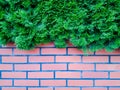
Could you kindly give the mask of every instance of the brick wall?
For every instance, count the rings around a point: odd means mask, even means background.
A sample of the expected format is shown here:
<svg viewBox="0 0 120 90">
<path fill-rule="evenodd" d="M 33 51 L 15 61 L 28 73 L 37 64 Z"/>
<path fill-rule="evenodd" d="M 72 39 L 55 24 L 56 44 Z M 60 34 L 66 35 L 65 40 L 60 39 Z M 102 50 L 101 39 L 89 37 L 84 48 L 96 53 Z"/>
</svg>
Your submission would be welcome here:
<svg viewBox="0 0 120 90">
<path fill-rule="evenodd" d="M 15 48 L 15 46 L 11 45 L 4 47 L 0 48 L 0 90 L 120 90 L 120 50 L 117 50 L 113 52 L 109 53 L 104 50 L 92 53 L 90 52 L 89 51 L 88 56 L 84 55 L 83 52 L 75 48 L 70 45 L 67 48 L 63 49 L 56 49 L 52 43 L 49 44 L 37 46 L 36 49 L 29 51 L 22 51 Z"/>
</svg>

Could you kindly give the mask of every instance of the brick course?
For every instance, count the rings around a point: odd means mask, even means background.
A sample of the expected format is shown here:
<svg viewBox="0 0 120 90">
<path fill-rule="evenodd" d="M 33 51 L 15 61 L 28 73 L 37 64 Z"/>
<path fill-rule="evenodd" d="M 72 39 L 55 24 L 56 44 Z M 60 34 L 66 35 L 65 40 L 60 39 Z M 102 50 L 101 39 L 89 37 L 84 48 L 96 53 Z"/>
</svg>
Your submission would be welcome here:
<svg viewBox="0 0 120 90">
<path fill-rule="evenodd" d="M 83 53 L 83 51 L 77 49 L 70 44 L 67 48 L 61 49 L 55 48 L 54 44 L 52 43 L 48 43 L 50 44 L 45 44 L 39 45 L 33 50 L 28 51 L 16 49 L 15 45 L 13 44 L 9 44 L 5 47 L 1 47 L 0 50 L 0 90 L 120 90 L 120 50 L 116 50 L 112 52 L 106 52 L 105 50 L 101 50 L 96 52 L 89 52 L 86 54 Z"/>
</svg>

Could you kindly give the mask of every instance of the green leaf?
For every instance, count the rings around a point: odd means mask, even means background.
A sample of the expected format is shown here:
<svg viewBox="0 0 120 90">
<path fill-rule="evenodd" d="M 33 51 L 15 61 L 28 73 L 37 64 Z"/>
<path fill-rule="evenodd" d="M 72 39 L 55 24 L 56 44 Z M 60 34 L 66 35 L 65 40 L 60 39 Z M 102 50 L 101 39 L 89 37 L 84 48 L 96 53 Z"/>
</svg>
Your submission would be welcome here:
<svg viewBox="0 0 120 90">
<path fill-rule="evenodd" d="M 0 43 L 2 44 L 6 44 L 10 42 L 14 42 L 17 46 L 18 48 L 27 50 L 35 47 L 35 45 L 48 42 L 54 42 L 56 46 L 56 47 L 60 48 L 67 47 L 66 42 L 69 41 L 76 47 L 83 50 L 83 51 L 87 51 L 87 49 L 94 52 L 95 51 L 106 48 L 107 51 L 112 51 L 112 50 L 120 48 L 120 0 L 68 0 L 0 0 Z"/>
</svg>

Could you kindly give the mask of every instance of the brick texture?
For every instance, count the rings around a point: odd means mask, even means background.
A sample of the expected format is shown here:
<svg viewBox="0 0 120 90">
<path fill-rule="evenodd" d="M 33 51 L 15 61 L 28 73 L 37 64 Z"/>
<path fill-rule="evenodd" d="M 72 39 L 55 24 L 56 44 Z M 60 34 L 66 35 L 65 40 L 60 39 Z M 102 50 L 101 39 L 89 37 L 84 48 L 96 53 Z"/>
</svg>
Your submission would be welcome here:
<svg viewBox="0 0 120 90">
<path fill-rule="evenodd" d="M 15 70 L 28 71 L 34 70 L 32 71 L 36 70 L 40 70 L 40 65 L 38 64 L 15 64 Z"/>
<path fill-rule="evenodd" d="M 53 78 L 54 77 L 53 72 L 29 72 L 28 74 L 28 78 Z"/>
<path fill-rule="evenodd" d="M 69 64 L 69 70 L 94 70 L 94 64 Z"/>
<path fill-rule="evenodd" d="M 27 63 L 27 57 L 23 56 L 3 56 L 2 58 L 2 62 L 5 63 Z"/>
<path fill-rule="evenodd" d="M 0 70 L 13 70 L 13 65 L 11 64 L 0 64 Z"/>
<path fill-rule="evenodd" d="M 109 88 L 109 90 L 120 90 L 120 88 Z"/>
<path fill-rule="evenodd" d="M 9 49 L 5 48 L 7 49 L 1 48 L 0 49 L 0 55 L 12 55 L 12 49 Z"/>
<path fill-rule="evenodd" d="M 80 78 L 80 74 L 81 76 L 80 72 L 56 72 L 56 78 Z"/>
<path fill-rule="evenodd" d="M 110 72 L 110 78 L 120 78 L 120 72 Z"/>
<path fill-rule="evenodd" d="M 40 49 L 39 48 L 35 48 L 37 49 L 26 51 L 27 50 L 22 50 L 14 49 L 14 54 L 17 55 L 33 55 L 31 54 L 39 55 L 40 53 Z"/>
<path fill-rule="evenodd" d="M 118 63 L 116 62 L 120 63 L 120 56 L 111 56 L 111 62 L 116 63 L 114 62 Z"/>
<path fill-rule="evenodd" d="M 4 80 L 0 80 L 0 86 L 12 86 L 12 80 L 6 80 L 2 79 Z"/>
<path fill-rule="evenodd" d="M 108 56 L 96 56 L 98 57 L 94 56 L 83 56 L 82 60 L 83 58 L 83 62 L 91 63 L 89 62 L 93 63 L 97 62 L 95 63 L 101 62 L 105 62 L 103 63 L 108 62 Z"/>
<path fill-rule="evenodd" d="M 96 52 L 96 55 L 120 55 L 120 49 L 116 50 L 112 52 L 108 52 L 104 50 L 100 50 Z"/>
<path fill-rule="evenodd" d="M 68 54 L 78 55 L 79 54 L 84 54 L 84 52 L 83 51 L 76 48 L 68 48 Z M 85 54 L 91 54 L 92 56 L 93 52 L 88 52 Z"/>
<path fill-rule="evenodd" d="M 80 90 L 80 88 L 55 88 L 55 90 Z"/>
<path fill-rule="evenodd" d="M 66 49 L 62 49 L 50 48 L 42 48 L 42 50 L 41 54 L 43 54 L 47 55 L 45 54 L 50 55 L 55 54 L 53 55 L 57 54 L 59 55 L 60 54 L 66 54 Z"/>
<path fill-rule="evenodd" d="M 97 64 L 96 66 L 96 70 L 101 70 L 106 71 L 104 70 L 108 71 L 106 70 L 111 71 L 120 70 L 120 64 Z"/>
<path fill-rule="evenodd" d="M 2 72 L 2 78 L 26 78 L 26 72 Z"/>
<path fill-rule="evenodd" d="M 79 56 L 57 56 L 56 58 L 56 62 L 81 62 L 81 57 Z"/>
<path fill-rule="evenodd" d="M 39 80 L 14 80 L 14 86 L 39 86 Z"/>
<path fill-rule="evenodd" d="M 120 80 L 96 80 L 95 83 L 96 86 L 120 86 Z"/>
<path fill-rule="evenodd" d="M 29 58 L 29 62 L 32 63 L 45 63 L 46 61 L 46 63 L 50 62 L 54 62 L 54 56 L 30 56 Z"/>
<path fill-rule="evenodd" d="M 120 49 L 116 50 L 112 52 L 107 52 L 104 50 L 100 50 L 96 52 L 87 52 L 87 54 L 84 54 L 83 51 L 79 50 L 69 43 L 68 44 L 69 47 L 61 49 L 55 48 L 54 43 L 43 44 L 39 45 L 34 49 L 29 51 L 21 50 L 16 49 L 16 47 L 13 43 L 0 48 L 0 90 L 120 90 Z"/>
<path fill-rule="evenodd" d="M 67 69 L 67 65 L 65 64 L 43 64 L 42 66 L 42 70 L 66 70 Z"/>
<path fill-rule="evenodd" d="M 108 78 L 108 73 L 106 72 L 83 72 L 82 74 L 83 78 Z"/>
<path fill-rule="evenodd" d="M 2 90 L 26 90 L 26 88 L 22 88 L 21 86 L 21 88 L 11 87 L 13 88 L 9 87 L 3 87 Z"/>
<path fill-rule="evenodd" d="M 66 86 L 66 81 L 64 80 L 41 80 L 41 86 Z"/>
<path fill-rule="evenodd" d="M 107 88 L 99 88 L 93 87 L 95 88 L 84 88 L 81 90 L 107 90 Z"/>
<path fill-rule="evenodd" d="M 93 81 L 91 80 L 69 80 L 68 82 L 68 86 L 93 86 Z"/>
<path fill-rule="evenodd" d="M 51 88 L 28 88 L 28 90 L 54 90 Z"/>
</svg>

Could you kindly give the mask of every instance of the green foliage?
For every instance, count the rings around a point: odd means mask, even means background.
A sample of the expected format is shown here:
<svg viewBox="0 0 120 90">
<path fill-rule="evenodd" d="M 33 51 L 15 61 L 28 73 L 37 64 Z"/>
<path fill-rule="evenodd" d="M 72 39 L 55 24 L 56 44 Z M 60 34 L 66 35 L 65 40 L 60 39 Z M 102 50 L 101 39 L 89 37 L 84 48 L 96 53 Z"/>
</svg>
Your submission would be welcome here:
<svg viewBox="0 0 120 90">
<path fill-rule="evenodd" d="M 69 41 L 75 46 L 79 48 L 84 50 L 89 49 L 90 51 L 94 51 L 105 48 L 108 51 L 112 51 L 116 49 L 120 48 L 120 0 L 0 0 L 0 44 L 4 44 L 4 45 L 10 42 L 14 42 L 16 44 L 17 48 L 22 49 L 28 50 L 33 48 L 38 44 L 50 42 L 54 42 L 57 48 L 62 48 L 67 46 L 67 44 L 65 44 Z"/>
</svg>

